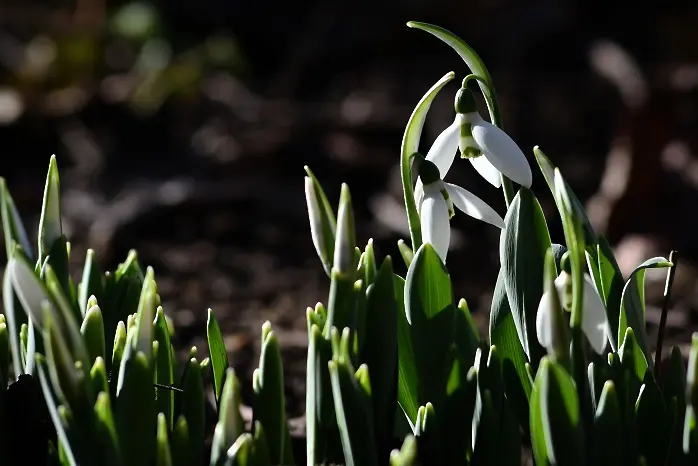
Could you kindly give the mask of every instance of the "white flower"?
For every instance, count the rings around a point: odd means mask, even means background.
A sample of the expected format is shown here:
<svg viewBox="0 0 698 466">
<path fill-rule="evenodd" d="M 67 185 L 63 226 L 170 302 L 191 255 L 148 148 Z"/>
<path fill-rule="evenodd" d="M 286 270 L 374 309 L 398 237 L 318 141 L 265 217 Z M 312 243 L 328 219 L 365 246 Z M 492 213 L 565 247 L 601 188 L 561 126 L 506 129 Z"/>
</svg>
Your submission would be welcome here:
<svg viewBox="0 0 698 466">
<path fill-rule="evenodd" d="M 582 329 L 595 352 L 602 354 L 606 347 L 610 330 L 607 319 L 605 306 L 589 276 L 585 274 L 584 281 L 582 321 Z M 553 341 L 550 319 L 551 310 L 546 294 L 542 298 L 538 308 L 536 324 L 538 341 L 546 348 L 551 348 Z M 571 306 L 571 294 L 569 289 L 572 278 L 568 272 L 564 271 L 553 281 L 561 301 L 562 308 L 568 310 Z"/>
<path fill-rule="evenodd" d="M 472 217 L 491 224 L 500 228 L 504 228 L 504 222 L 497 212 L 482 200 L 470 192 L 459 186 L 444 182 L 439 178 L 436 165 L 425 160 L 420 167 L 420 180 L 424 178 L 424 186 L 422 193 L 417 200 L 417 205 L 420 215 L 421 229 L 424 243 L 430 243 L 445 263 L 450 241 L 450 219 L 454 213 L 454 205 L 461 211 Z"/>
<path fill-rule="evenodd" d="M 438 167 L 441 178 L 445 178 L 455 158 L 456 152 L 460 149 L 461 156 L 468 159 L 481 176 L 496 187 L 501 187 L 501 173 L 515 182 L 529 188 L 532 183 L 532 173 L 526 157 L 516 143 L 504 131 L 484 120 L 477 111 L 474 96 L 470 90 L 461 88 L 456 97 L 456 116 L 453 123 L 439 135 L 428 152 L 426 158 Z M 415 198 L 421 194 L 422 185 L 419 180 L 415 189 Z"/>
</svg>

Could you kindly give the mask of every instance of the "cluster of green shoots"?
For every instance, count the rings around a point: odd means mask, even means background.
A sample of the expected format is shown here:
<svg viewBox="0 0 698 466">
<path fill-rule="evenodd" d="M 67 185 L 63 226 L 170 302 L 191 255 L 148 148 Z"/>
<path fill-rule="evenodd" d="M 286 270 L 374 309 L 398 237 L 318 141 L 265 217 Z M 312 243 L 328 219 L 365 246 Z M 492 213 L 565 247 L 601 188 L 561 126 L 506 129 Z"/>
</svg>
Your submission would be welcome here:
<svg viewBox="0 0 698 466">
<path fill-rule="evenodd" d="M 663 361 L 660 346 L 652 356 L 645 326 L 644 273 L 649 268 L 668 268 L 671 278 L 675 263 L 662 258 L 649 259 L 623 278 L 607 240 L 593 230 L 581 204 L 554 164 L 536 147 L 534 156 L 554 199 L 564 230 L 563 244 L 552 243 L 544 213 L 531 188 L 530 169 L 502 130 L 496 96 L 488 71 L 473 50 L 454 34 L 433 25 L 408 23 L 439 38 L 456 50 L 471 70 L 456 98 L 456 119 L 425 157 L 418 152 L 422 128 L 432 100 L 455 75 L 448 73 L 419 101 L 406 126 L 400 158 L 411 243 L 397 243 L 408 273 L 403 277 L 394 272 L 391 256 L 378 259 L 370 239 L 362 250 L 357 245 L 349 186 L 343 185 L 336 212 L 318 181 L 306 166 L 306 197 L 313 242 L 330 283 L 327 303 L 306 309 L 308 337 L 305 454 L 294 451 L 286 414 L 281 351 L 270 323 L 263 325 L 259 366 L 253 374 L 252 418 L 242 419 L 242 385 L 229 364 L 219 325 L 209 309 L 207 329 L 209 356 L 199 361 L 195 347 L 184 364 L 177 360 L 172 343 L 176 332 L 162 307 L 152 267 L 143 269 L 134 251 L 114 272 L 103 272 L 89 249 L 80 281 L 74 282 L 68 266 L 71 249 L 61 227 L 58 172 L 54 157 L 49 165 L 35 254 L 5 182 L 0 187 L 0 207 L 8 261 L 2 284 L 3 313 L 0 317 L 0 464 L 117 465 L 285 465 L 300 464 L 393 465 L 520 465 L 529 449 L 537 465 L 698 465 L 698 334 L 693 339 L 687 370 L 678 347 Z M 457 299 L 446 265 L 449 221 L 454 207 L 500 228 L 500 267 L 491 307 L 488 336 L 479 334 L 465 299 Z M 487 179 L 503 189 L 507 211 L 504 219 L 470 192 L 442 181 L 457 150 L 447 141 L 456 141 L 461 153 Z M 469 79 L 480 84 L 492 124 L 479 119 L 467 86 Z M 205 395 L 209 377 L 214 393 Z"/>
</svg>

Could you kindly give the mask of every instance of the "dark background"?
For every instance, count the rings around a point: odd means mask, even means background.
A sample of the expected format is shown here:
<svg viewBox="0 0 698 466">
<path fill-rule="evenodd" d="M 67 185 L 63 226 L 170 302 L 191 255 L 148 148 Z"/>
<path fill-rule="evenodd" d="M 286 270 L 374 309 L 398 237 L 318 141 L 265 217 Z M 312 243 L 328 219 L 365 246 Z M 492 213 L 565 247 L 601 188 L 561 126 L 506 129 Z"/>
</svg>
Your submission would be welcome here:
<svg viewBox="0 0 698 466">
<path fill-rule="evenodd" d="M 379 254 L 397 256 L 396 240 L 407 237 L 396 168 L 403 129 L 416 102 L 437 79 L 452 69 L 458 75 L 432 106 L 423 136 L 424 150 L 453 117 L 453 95 L 467 70 L 454 51 L 426 33 L 405 27 L 406 20 L 431 22 L 450 29 L 471 44 L 483 58 L 495 81 L 506 129 L 525 151 L 534 169 L 534 189 L 548 215 L 553 241 L 562 241 L 561 229 L 547 188 L 535 165 L 531 149 L 537 143 L 558 166 L 585 204 L 598 230 L 607 234 L 625 272 L 649 257 L 679 249 L 681 257 L 668 341 L 686 344 L 696 323 L 696 220 L 698 164 L 695 157 L 698 113 L 698 3 L 687 1 L 654 2 L 650 7 L 635 2 L 477 1 L 414 0 L 404 1 L 281 1 L 185 0 L 126 2 L 102 0 L 0 0 L 0 167 L 31 234 L 35 234 L 48 156 L 57 154 L 62 180 L 64 230 L 72 241 L 76 272 L 87 245 L 95 249 L 104 268 L 114 268 L 132 247 L 138 250 L 142 264 L 154 266 L 164 306 L 179 330 L 179 348 L 197 345 L 205 355 L 205 309 L 212 307 L 221 321 L 232 360 L 245 375 L 255 363 L 260 323 L 271 319 L 284 348 L 292 414 L 302 414 L 305 356 L 305 307 L 327 299 L 328 282 L 311 245 L 303 193 L 303 165 L 309 164 L 335 204 L 342 181 L 352 188 L 360 244 L 374 237 Z M 458 296 L 467 298 L 484 333 L 498 264 L 498 231 L 461 215 L 454 218 L 454 238 L 449 264 Z M 504 214 L 503 196 L 466 165 L 456 164 L 448 179 L 469 188 Z M 648 275 L 648 321 L 657 323 L 663 274 Z"/>
</svg>

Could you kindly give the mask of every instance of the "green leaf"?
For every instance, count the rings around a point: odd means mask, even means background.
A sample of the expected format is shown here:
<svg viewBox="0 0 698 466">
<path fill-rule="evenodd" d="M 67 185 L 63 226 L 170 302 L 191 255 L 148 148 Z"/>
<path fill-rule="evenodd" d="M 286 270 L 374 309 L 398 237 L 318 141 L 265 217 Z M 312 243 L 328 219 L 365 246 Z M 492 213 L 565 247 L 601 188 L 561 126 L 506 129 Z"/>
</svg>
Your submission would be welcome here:
<svg viewBox="0 0 698 466">
<path fill-rule="evenodd" d="M 156 463 L 157 466 L 172 466 L 172 460 L 169 447 L 168 438 L 168 422 L 164 413 L 158 413 L 157 422 L 157 430 Z"/>
<path fill-rule="evenodd" d="M 52 246 L 62 235 L 60 200 L 60 185 L 57 165 L 55 155 L 50 158 L 49 167 L 46 180 L 39 226 L 38 249 L 38 260 L 39 264 L 43 264 Z"/>
<path fill-rule="evenodd" d="M 475 408 L 477 392 L 477 372 L 475 368 L 463 362 L 462 357 L 454 360 L 449 378 L 445 408 L 443 412 L 443 444 L 448 445 L 448 449 L 444 453 L 446 464 L 459 464 L 472 453 L 472 427 L 471 422 Z"/>
<path fill-rule="evenodd" d="M 180 424 L 179 438 L 186 437 L 189 442 L 186 452 L 188 461 L 181 464 L 199 464 L 203 461 L 205 440 L 206 436 L 204 383 L 199 362 L 192 356 L 186 365 L 180 386 L 183 392 L 178 397 L 177 412 L 186 422 L 186 436 Z"/>
<path fill-rule="evenodd" d="M 306 453 L 308 464 L 318 464 L 322 461 L 321 438 L 321 420 L 322 414 L 321 405 L 323 401 L 323 396 L 328 397 L 326 393 L 323 394 L 323 382 L 321 378 L 321 366 L 328 363 L 323 357 L 322 347 L 325 342 L 321 334 L 319 326 L 310 322 L 310 316 L 313 312 L 308 312 L 309 329 L 308 334 L 308 350 L 306 376 Z"/>
<path fill-rule="evenodd" d="M 430 401 L 437 411 L 441 408 L 454 355 L 453 349 L 455 334 L 455 312 L 450 277 L 440 258 L 431 245 L 427 243 L 419 248 L 406 276 L 404 300 L 406 317 L 409 324 L 417 371 L 419 375 L 419 400 L 425 404 Z"/>
<path fill-rule="evenodd" d="M 430 88 L 418 103 L 411 115 L 406 126 L 401 146 L 401 156 L 400 163 L 402 184 L 413 251 L 417 251 L 422 244 L 421 229 L 419 215 L 414 197 L 414 191 L 411 165 L 412 163 L 411 156 L 418 152 L 423 126 L 429 109 L 436 96 L 443 87 L 456 76 L 452 71 L 445 75 Z"/>
<path fill-rule="evenodd" d="M 0 215 L 2 219 L 2 225 L 5 245 L 7 257 L 10 258 L 14 247 L 14 243 L 19 244 L 28 256 L 32 256 L 32 251 L 28 236 L 15 204 L 6 185 L 6 180 L 0 176 Z"/>
<path fill-rule="evenodd" d="M 417 458 L 417 442 L 415 437 L 411 435 L 406 437 L 400 450 L 392 450 L 390 457 L 390 466 L 414 466 Z"/>
<path fill-rule="evenodd" d="M 308 176 L 305 179 L 305 191 L 312 238 L 315 249 L 322 263 L 326 274 L 330 277 L 333 259 L 336 229 L 336 220 L 333 210 L 321 185 L 309 167 L 305 166 L 304 168 Z"/>
<path fill-rule="evenodd" d="M 44 301 L 42 305 L 48 306 L 49 312 L 54 313 L 56 321 L 59 325 L 60 331 L 64 333 L 70 345 L 70 349 L 75 361 L 79 361 L 84 367 L 90 367 L 91 363 L 88 359 L 88 353 L 79 327 L 80 315 L 76 305 L 71 305 L 50 265 L 48 263 L 43 266 L 43 274 L 47 290 L 55 307 L 48 304 L 48 301 Z M 27 273 L 28 278 L 33 276 Z"/>
<path fill-rule="evenodd" d="M 679 346 L 674 346 L 672 350 L 666 371 L 660 378 L 662 388 L 662 392 L 665 398 L 665 402 L 667 406 L 671 406 L 671 400 L 676 399 L 676 417 L 682 421 L 685 414 L 686 404 L 686 366 Z"/>
<path fill-rule="evenodd" d="M 597 236 L 588 218 L 581 202 L 566 182 L 564 189 L 571 206 L 574 210 L 575 217 L 579 219 L 584 235 L 584 241 L 586 245 L 592 246 L 597 244 Z M 562 201 L 556 191 L 555 180 L 555 170 L 557 169 L 539 147 L 535 146 L 533 150 L 537 161 L 547 183 L 552 193 L 558 209 L 562 215 L 563 208 Z M 591 252 L 593 258 L 596 259 L 596 254 L 593 248 Z"/>
<path fill-rule="evenodd" d="M 50 383 L 45 373 L 45 365 L 46 363 L 42 357 L 37 357 L 37 371 L 44 398 L 50 416 L 54 427 L 56 431 L 58 441 L 65 459 L 64 465 L 77 466 L 77 463 L 67 436 L 55 402 L 53 396 Z"/>
<path fill-rule="evenodd" d="M 414 257 L 414 253 L 412 249 L 403 241 L 405 240 L 400 239 L 397 244 L 398 244 L 398 249 L 403 260 L 405 264 L 408 268 Z"/>
<path fill-rule="evenodd" d="M 280 347 L 276 336 L 269 322 L 264 323 L 262 333 L 262 340 L 259 367 L 253 372 L 253 389 L 255 394 L 253 407 L 254 420 L 263 426 L 268 447 L 268 453 L 272 464 L 294 464 L 290 445 L 285 443 L 289 434 L 286 417 L 283 371 Z"/>
<path fill-rule="evenodd" d="M 13 372 L 15 379 L 20 375 L 25 373 L 25 369 L 22 363 L 21 354 L 19 333 L 21 325 L 21 321 L 18 322 L 15 304 L 18 300 L 15 295 L 10 270 L 7 266 L 3 278 L 2 298 L 3 304 L 3 310 L 7 325 L 10 351 L 11 355 Z"/>
<path fill-rule="evenodd" d="M 111 408 L 109 395 L 105 392 L 100 392 L 97 397 L 97 400 L 94 407 L 97 433 L 99 440 L 99 445 L 100 457 L 104 465 L 115 466 L 121 465 L 122 461 L 116 429 Z"/>
<path fill-rule="evenodd" d="M 398 403 L 412 426 L 415 423 L 419 406 L 419 381 L 410 331 L 410 326 L 406 316 L 404 302 L 405 284 L 405 280 L 397 275 L 393 275 L 393 281 L 395 296 L 395 302 L 397 306 L 397 336 L 398 358 Z"/>
<path fill-rule="evenodd" d="M 445 453 L 444 448 L 442 448 L 439 421 L 436 416 L 434 406 L 429 402 L 419 408 L 415 428 L 415 435 L 417 439 L 418 451 L 418 457 L 423 464 L 444 464 L 443 454 Z"/>
<path fill-rule="evenodd" d="M 189 449 L 190 443 L 188 428 L 186 419 L 184 416 L 180 416 L 177 420 L 172 435 L 172 439 L 170 443 L 172 454 L 173 464 L 176 466 L 187 466 L 191 465 L 194 457 Z"/>
<path fill-rule="evenodd" d="M 476 466 L 486 466 L 489 462 L 490 458 L 497 458 L 501 460 L 499 453 L 501 448 L 501 443 L 499 442 L 500 428 L 497 418 L 498 414 L 494 405 L 493 398 L 493 394 L 490 389 L 485 389 L 481 386 L 478 388 L 475 408 L 472 421 L 472 437 L 473 453 L 471 459 L 471 465 Z M 478 370 L 478 380 L 480 375 Z"/>
<path fill-rule="evenodd" d="M 95 361 L 90 371 L 90 377 L 93 388 L 93 392 L 98 394 L 102 392 L 109 393 L 108 379 L 105 362 L 102 357 L 98 357 Z"/>
<path fill-rule="evenodd" d="M 154 277 L 154 271 L 152 267 L 148 267 L 143 284 L 139 301 L 138 308 L 135 319 L 136 325 L 136 337 L 133 343 L 137 349 L 145 355 L 150 364 L 152 357 L 153 327 L 157 306 L 160 304 Z"/>
<path fill-rule="evenodd" d="M 423 30 L 433 35 L 454 49 L 473 73 L 485 81 L 477 81 L 484 96 L 493 121 L 491 122 L 496 126 L 501 126 L 501 116 L 499 107 L 491 76 L 488 71 L 483 62 L 473 48 L 453 33 L 441 27 L 426 23 L 411 21 L 407 23 L 407 27 Z"/>
<path fill-rule="evenodd" d="M 122 321 L 117 324 L 114 340 L 112 354 L 110 375 L 111 373 L 110 387 L 110 394 L 115 396 L 118 378 L 121 362 L 125 349 L 127 337 L 127 332 L 124 324 Z"/>
<path fill-rule="evenodd" d="M 373 421 L 371 413 L 370 394 L 366 393 L 355 377 L 349 350 L 350 330 L 345 328 L 339 344 L 339 351 L 334 351 L 333 360 L 328 363 L 336 416 L 336 420 L 339 430 L 346 466 L 363 465 L 378 465 L 373 433 Z M 339 340 L 339 335 L 335 328 L 333 335 L 333 341 Z M 364 378 L 369 376 L 364 372 Z"/>
<path fill-rule="evenodd" d="M 505 286 L 504 272 L 500 269 L 496 283 L 491 308 L 489 334 L 491 344 L 497 347 L 502 358 L 510 360 L 515 369 L 527 399 L 529 399 L 532 391 L 532 383 L 526 368 L 527 358 L 518 335 L 514 318 L 511 312 Z"/>
<path fill-rule="evenodd" d="M 468 305 L 465 299 L 461 299 L 458 303 L 456 314 L 456 333 L 455 340 L 459 356 L 466 365 L 470 365 L 473 363 L 477 349 L 481 342 L 478 330 L 474 322 Z"/>
<path fill-rule="evenodd" d="M 546 251 L 552 247 L 544 215 L 537 199 L 529 189 L 521 188 L 511 204 L 505 218 L 505 227 L 500 236 L 500 252 L 501 268 L 510 308 L 521 344 L 531 363 L 535 366 L 545 352 L 538 342 L 536 335 L 536 314 L 543 291 L 543 276 Z"/>
<path fill-rule="evenodd" d="M 698 332 L 693 332 L 688 364 L 686 400 L 687 403 L 685 417 L 683 435 L 683 451 L 687 458 L 686 464 L 694 464 L 698 457 L 698 418 L 695 413 L 698 408 Z"/>
<path fill-rule="evenodd" d="M 589 451 L 592 460 L 589 464 L 604 466 L 616 466 L 624 463 L 623 435 L 623 426 L 617 391 L 613 381 L 606 381 L 603 386 L 596 411 L 592 429 L 592 446 Z"/>
<path fill-rule="evenodd" d="M 75 316 L 78 321 L 83 317 L 76 300 L 75 287 L 70 276 L 69 264 L 68 245 L 66 237 L 62 235 L 52 244 L 47 257 L 41 268 L 45 270 L 47 266 L 50 266 L 55 275 L 61 291 L 66 298 L 66 300 Z"/>
<path fill-rule="evenodd" d="M 500 459 L 500 464 L 505 465 L 520 466 L 521 462 L 522 434 L 515 410 L 513 397 L 503 396 L 502 401 L 500 432 L 501 439 L 500 448 L 498 456 Z"/>
<path fill-rule="evenodd" d="M 80 331 L 84 339 L 88 354 L 88 359 L 91 365 L 99 357 L 106 360 L 106 354 L 104 332 L 104 324 L 101 311 L 99 306 L 93 306 L 88 310 L 82 323 Z"/>
<path fill-rule="evenodd" d="M 354 215 L 349 188 L 347 184 L 342 184 L 337 219 L 337 231 L 335 241 L 333 261 L 333 271 L 335 270 L 342 276 L 349 276 L 353 278 L 356 271 L 357 264 L 356 255 L 356 239 Z"/>
<path fill-rule="evenodd" d="M 103 286 L 102 281 L 103 275 L 95 258 L 95 254 L 92 249 L 88 249 L 86 255 L 85 264 L 83 268 L 82 280 L 80 286 L 78 301 L 81 312 L 84 315 L 88 309 L 88 301 L 92 295 L 100 302 L 103 298 Z"/>
<path fill-rule="evenodd" d="M 373 428 L 376 436 L 376 440 L 379 448 L 389 448 L 392 437 L 397 402 L 398 350 L 398 312 L 395 296 L 392 262 L 388 255 L 381 266 L 374 281 L 366 290 L 367 298 L 366 335 L 364 344 L 361 352 L 360 361 L 368 366 L 371 376 L 371 386 L 374 424 Z"/>
<path fill-rule="evenodd" d="M 642 381 L 648 368 L 648 363 L 642 350 L 639 345 L 632 328 L 627 328 L 624 337 L 623 342 L 618 351 L 620 357 L 621 365 L 630 371 L 635 376 L 638 381 Z"/>
<path fill-rule="evenodd" d="M 618 337 L 619 342 L 625 334 L 627 328 L 629 327 L 633 329 L 639 345 L 643 352 L 650 367 L 652 367 L 652 358 L 649 351 L 648 340 L 645 325 L 645 307 L 644 284 L 645 271 L 648 269 L 672 267 L 672 263 L 662 257 L 655 257 L 646 261 L 634 269 L 627 281 L 623 290 L 621 302 L 621 309 L 618 328 Z"/>
<path fill-rule="evenodd" d="M 597 290 L 602 298 L 606 307 L 610 330 L 609 338 L 613 351 L 617 351 L 620 344 L 618 328 L 621 310 L 621 302 L 624 285 L 624 280 L 611 248 L 607 240 L 604 236 L 599 236 L 597 249 L 600 287 L 597 282 Z"/>
<path fill-rule="evenodd" d="M 376 264 L 376 260 L 374 248 L 373 244 L 373 240 L 371 237 L 368 241 L 364 251 L 361 256 L 362 258 L 361 262 L 364 270 L 364 282 L 367 287 L 373 284 L 376 279 L 378 271 Z"/>
<path fill-rule="evenodd" d="M 212 309 L 209 309 L 207 323 L 207 337 L 212 366 L 213 370 L 214 392 L 217 402 L 219 402 L 226 372 L 229 367 L 227 352 L 220 328 L 215 317 Z"/>
<path fill-rule="evenodd" d="M 686 394 L 687 407 L 689 405 L 694 408 L 698 408 L 698 332 L 694 332 L 692 336 L 691 346 L 688 363 L 686 383 L 687 387 Z"/>
<path fill-rule="evenodd" d="M 353 273 L 347 274 L 341 273 L 337 268 L 333 268 L 331 275 L 330 289 L 327 310 L 327 315 L 324 326 L 323 333 L 324 337 L 328 340 L 332 326 L 340 328 L 350 327 L 356 330 L 355 323 L 355 310 L 357 298 L 354 286 L 355 285 Z"/>
<path fill-rule="evenodd" d="M 222 464 L 226 457 L 226 454 L 243 432 L 244 424 L 240 413 L 241 395 L 241 391 L 240 384 L 235 374 L 234 368 L 227 368 L 224 385 L 221 394 L 220 403 L 219 418 L 215 428 L 214 433 L 211 450 L 211 466 Z"/>
<path fill-rule="evenodd" d="M 647 371 L 635 405 L 635 416 L 637 427 L 639 452 L 645 457 L 649 464 L 663 464 L 670 451 L 671 425 L 662 395 L 651 373 Z"/>
<path fill-rule="evenodd" d="M 155 416 L 156 408 L 152 383 L 153 379 L 152 369 L 146 354 L 135 348 L 132 342 L 137 334 L 130 331 L 122 361 L 117 388 L 115 410 L 116 427 L 125 464 L 137 466 L 137 465 L 150 466 L 155 459 L 156 435 L 156 421 Z M 138 422 L 133 421 L 138 418 Z"/>
<path fill-rule="evenodd" d="M 563 310 L 561 304 L 561 300 L 554 282 L 558 274 L 553 253 L 551 247 L 546 254 L 545 267 L 545 292 L 541 302 L 541 306 L 545 301 L 549 310 L 549 319 L 543 324 L 549 326 L 547 330 L 551 335 L 551 343 L 547 350 L 551 359 L 560 364 L 568 371 L 572 371 L 572 365 L 570 359 L 570 337 L 568 333 L 568 325 L 563 314 Z"/>
<path fill-rule="evenodd" d="M 553 465 L 557 464 L 572 465 L 584 465 L 584 433 L 581 421 L 579 400 L 573 379 L 562 366 L 544 357 L 541 361 L 535 381 L 531 398 L 531 435 L 533 450 L 537 465 Z"/>
<path fill-rule="evenodd" d="M 263 427 L 260 422 L 254 422 L 254 438 L 251 461 L 247 464 L 251 466 L 272 466 L 273 464 L 269 455 L 269 451 L 268 442 Z M 288 459 L 283 461 L 281 464 L 288 465 L 294 464 L 292 455 L 290 455 Z M 290 445 L 290 433 L 287 437 Z M 286 450 L 290 452 L 290 449 Z"/>
<path fill-rule="evenodd" d="M 10 277 L 13 289 L 22 307 L 31 318 L 34 323 L 40 330 L 43 326 L 42 302 L 47 302 L 53 308 L 54 304 L 45 283 L 39 279 L 31 265 L 30 265 L 20 249 L 15 248 L 6 268 L 6 276 Z"/>
<path fill-rule="evenodd" d="M 170 386 L 174 385 L 174 356 L 167 323 L 162 307 L 158 307 L 156 313 L 154 325 L 154 341 L 158 342 L 159 347 L 155 361 L 156 381 L 159 385 L 166 386 Z M 167 429 L 171 431 L 174 426 L 174 392 L 166 388 L 156 387 L 157 401 L 157 411 L 165 415 Z"/>
<path fill-rule="evenodd" d="M 49 373 L 53 388 L 59 399 L 73 410 L 79 408 L 83 399 L 81 391 L 80 379 L 82 370 L 88 370 L 90 366 L 79 367 L 71 355 L 68 345 L 60 328 L 56 323 L 50 312 L 45 305 L 43 335 L 46 346 L 46 357 Z"/>
<path fill-rule="evenodd" d="M 686 410 L 683 433 L 683 443 L 682 441 L 683 450 L 686 459 L 684 464 L 688 465 L 691 464 L 696 464 L 696 460 L 698 460 L 698 417 L 695 408 L 692 406 L 688 406 Z"/>
<path fill-rule="evenodd" d="M 10 359 L 9 336 L 6 323 L 5 322 L 4 315 L 0 314 L 0 404 L 2 406 L 2 396 L 7 387 L 9 381 L 8 377 L 9 363 Z M 0 412 L 2 412 L 2 408 L 0 405 Z"/>
</svg>

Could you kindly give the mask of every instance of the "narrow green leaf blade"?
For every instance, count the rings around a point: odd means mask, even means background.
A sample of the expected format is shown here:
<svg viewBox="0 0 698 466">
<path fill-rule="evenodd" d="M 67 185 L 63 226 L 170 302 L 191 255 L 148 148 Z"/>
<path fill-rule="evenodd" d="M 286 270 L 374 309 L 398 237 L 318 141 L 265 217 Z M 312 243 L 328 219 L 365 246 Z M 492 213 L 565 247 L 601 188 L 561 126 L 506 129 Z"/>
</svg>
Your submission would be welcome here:
<svg viewBox="0 0 698 466">
<path fill-rule="evenodd" d="M 401 146 L 401 155 L 400 164 L 404 198 L 411 237 L 412 250 L 416 251 L 422 244 L 421 228 L 417 208 L 414 197 L 414 190 L 411 165 L 412 163 L 411 156 L 418 151 L 423 126 L 429 109 L 436 96 L 443 87 L 456 76 L 452 71 L 445 75 L 431 87 L 418 103 L 411 115 L 406 126 Z"/>
<path fill-rule="evenodd" d="M 455 309 L 450 277 L 438 254 L 430 244 L 426 243 L 419 248 L 410 266 L 405 281 L 405 313 L 409 324 L 417 371 L 419 376 L 419 400 L 425 404 L 430 401 L 438 412 L 443 407 L 442 403 L 445 397 L 447 381 L 455 354 L 452 350 L 455 336 Z"/>
<path fill-rule="evenodd" d="M 60 200 L 60 184 L 55 154 L 50 159 L 49 167 L 46 180 L 39 226 L 38 249 L 38 260 L 40 264 L 43 264 L 52 246 L 62 235 Z"/>
<path fill-rule="evenodd" d="M 653 367 L 646 330 L 645 321 L 644 275 L 647 269 L 662 268 L 672 267 L 671 262 L 662 257 L 656 257 L 647 260 L 636 268 L 630 275 L 623 290 L 621 301 L 621 307 L 618 328 L 618 341 L 622 340 L 628 327 L 632 328 L 635 334 L 637 341 L 641 348 L 650 367 Z"/>
<path fill-rule="evenodd" d="M 397 336 L 398 358 L 398 403 L 412 426 L 415 423 L 419 406 L 419 381 L 410 331 L 410 325 L 406 317 L 404 301 L 405 285 L 405 280 L 397 275 L 393 275 L 393 281 L 395 296 L 395 302 L 397 306 Z"/>
<path fill-rule="evenodd" d="M 174 351 L 172 347 L 167 321 L 162 307 L 158 307 L 156 313 L 154 325 L 154 341 L 158 342 L 158 349 L 157 356 L 155 360 L 156 370 L 156 382 L 163 387 L 156 387 L 157 399 L 157 411 L 164 414 L 167 428 L 170 432 L 174 426 L 174 392 L 166 387 L 174 385 Z"/>
<path fill-rule="evenodd" d="M 157 466 L 172 466 L 172 460 L 168 440 L 168 422 L 164 413 L 159 413 L 157 420 L 157 430 L 156 463 Z"/>
<path fill-rule="evenodd" d="M 371 384 L 374 425 L 374 430 L 379 448 L 388 448 L 392 437 L 397 401 L 398 353 L 398 312 L 395 296 L 392 262 L 388 255 L 381 266 L 373 283 L 367 290 L 367 309 L 365 342 L 361 352 L 360 361 L 368 366 L 371 377 Z"/>
<path fill-rule="evenodd" d="M 337 222 L 331 205 L 321 185 L 309 167 L 305 166 L 304 168 L 308 176 L 305 177 L 305 192 L 312 239 L 317 253 L 322 263 L 326 274 L 330 276 L 334 254 L 336 227 Z"/>
<path fill-rule="evenodd" d="M 2 226 L 7 257 L 11 257 L 15 242 L 20 245 L 27 255 L 31 257 L 32 251 L 28 236 L 16 206 L 6 184 L 6 180 L 0 176 L 0 215 L 2 219 Z"/>
<path fill-rule="evenodd" d="M 510 360 L 516 370 L 527 399 L 531 397 L 532 383 L 526 365 L 528 361 L 522 345 L 519 339 L 513 314 L 512 315 L 505 287 L 505 280 L 503 271 L 500 269 L 495 287 L 491 308 L 489 332 L 491 344 L 497 347 L 502 358 Z"/>
<path fill-rule="evenodd" d="M 328 363 L 334 401 L 336 417 L 343 449 L 345 462 L 347 466 L 363 465 L 370 466 L 378 464 L 373 434 L 373 421 L 370 415 L 369 401 L 357 381 L 348 360 L 341 358 L 345 360 L 333 360 Z"/>
<path fill-rule="evenodd" d="M 551 247 L 551 241 L 544 215 L 537 199 L 529 189 L 522 187 L 511 204 L 505 218 L 505 227 L 500 236 L 500 252 L 501 268 L 507 297 L 519 338 L 525 352 L 534 367 L 545 353 L 537 340 L 536 331 L 536 313 L 544 289 L 543 282 L 545 258 L 546 253 Z"/>
<path fill-rule="evenodd" d="M 220 398 L 226 372 L 229 367 L 227 352 L 221 331 L 212 309 L 209 309 L 207 323 L 207 337 L 212 366 L 214 379 L 214 388 L 217 402 L 220 402 Z"/>
<path fill-rule="evenodd" d="M 411 21 L 406 24 L 409 27 L 426 31 L 441 40 L 455 50 L 474 74 L 484 80 L 484 82 L 477 81 L 484 96 L 495 126 L 501 126 L 501 115 L 491 76 L 488 71 L 483 62 L 473 48 L 453 33 L 441 27 L 426 23 Z"/>
<path fill-rule="evenodd" d="M 253 374 L 254 406 L 254 421 L 262 425 L 264 429 L 268 452 L 272 464 L 293 464 L 291 452 L 291 446 L 285 443 L 289 434 L 286 416 L 286 410 L 282 361 L 278 339 L 273 331 L 270 323 L 266 322 L 263 327 L 263 339 L 259 367 Z"/>
<path fill-rule="evenodd" d="M 94 250 L 88 249 L 86 254 L 85 263 L 83 269 L 82 280 L 79 288 L 78 303 L 83 316 L 88 309 L 87 303 L 91 296 L 94 296 L 100 304 L 103 297 L 103 275 L 95 256 Z"/>
</svg>

